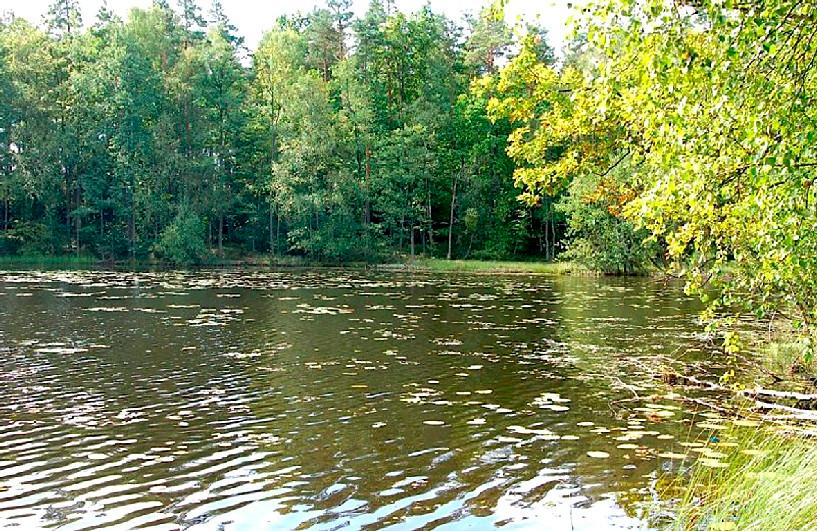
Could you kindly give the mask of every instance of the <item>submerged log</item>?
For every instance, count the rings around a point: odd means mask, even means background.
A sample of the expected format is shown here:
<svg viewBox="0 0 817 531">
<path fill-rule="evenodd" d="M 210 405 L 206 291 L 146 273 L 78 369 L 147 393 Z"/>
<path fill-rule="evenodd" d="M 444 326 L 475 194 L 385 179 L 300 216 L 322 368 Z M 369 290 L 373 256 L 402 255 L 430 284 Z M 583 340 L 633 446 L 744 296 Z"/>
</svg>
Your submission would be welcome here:
<svg viewBox="0 0 817 531">
<path fill-rule="evenodd" d="M 812 402 L 817 401 L 817 394 L 813 394 L 794 392 L 779 391 L 760 388 L 753 389 L 749 389 L 740 391 L 741 394 L 748 396 L 763 396 L 775 398 L 790 399 L 800 402 Z"/>
<path fill-rule="evenodd" d="M 793 418 L 799 420 L 817 421 L 817 411 L 814 410 L 802 409 L 784 405 L 778 403 L 764 402 L 759 400 L 755 400 L 755 405 L 757 408 L 777 411 L 783 411 L 790 414 L 789 418 Z"/>
</svg>

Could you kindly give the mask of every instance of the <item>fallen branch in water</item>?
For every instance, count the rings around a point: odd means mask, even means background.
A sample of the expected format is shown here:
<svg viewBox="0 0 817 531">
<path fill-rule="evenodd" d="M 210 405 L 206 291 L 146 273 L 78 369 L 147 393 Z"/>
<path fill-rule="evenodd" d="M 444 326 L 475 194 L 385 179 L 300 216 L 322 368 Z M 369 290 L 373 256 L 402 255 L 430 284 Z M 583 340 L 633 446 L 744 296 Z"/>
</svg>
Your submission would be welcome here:
<svg viewBox="0 0 817 531">
<path fill-rule="evenodd" d="M 799 403 L 817 404 L 817 394 L 811 394 L 771 390 L 760 388 L 745 390 L 739 390 L 694 377 L 672 372 L 666 372 L 659 377 L 671 385 L 691 385 L 709 390 L 727 392 L 754 399 L 753 400 L 755 408 L 772 411 L 783 411 L 790 414 L 791 419 L 817 421 L 817 410 L 794 407 L 778 403 L 759 400 L 757 397 L 766 397 L 795 400 Z M 719 407 L 706 401 L 685 397 L 685 401 L 693 402 L 720 411 L 735 412 L 725 408 Z"/>
<path fill-rule="evenodd" d="M 817 421 L 817 394 L 771 390 L 762 388 L 748 389 L 738 389 L 676 372 L 665 367 L 659 371 L 654 372 L 654 378 L 660 379 L 670 385 L 675 385 L 695 387 L 710 391 L 722 392 L 743 397 L 752 401 L 755 409 L 788 413 L 787 420 Z M 682 400 L 724 413 L 742 415 L 737 409 L 732 409 L 718 405 L 706 400 L 684 396 Z M 793 400 L 798 403 L 794 405 L 808 405 L 808 408 L 796 407 L 772 401 L 765 401 L 757 398 L 764 397 L 781 400 Z"/>
<path fill-rule="evenodd" d="M 712 402 L 698 398 L 689 397 L 685 396 L 678 397 L 683 401 L 695 404 L 710 409 L 731 415 L 740 414 L 740 412 L 734 409 L 718 405 Z"/>
<path fill-rule="evenodd" d="M 784 411 L 791 414 L 791 418 L 799 420 L 806 420 L 817 421 L 817 411 L 796 408 L 776 403 L 764 402 L 759 400 L 755 400 L 755 406 L 761 409 L 765 409 L 777 411 Z"/>
<path fill-rule="evenodd" d="M 635 399 L 641 399 L 637 391 L 636 392 L 637 387 L 624 382 L 619 378 L 615 376 L 609 377 L 622 388 L 629 390 L 633 394 Z"/>
<path fill-rule="evenodd" d="M 734 392 L 734 390 L 713 382 L 702 380 L 693 376 L 689 376 L 674 372 L 665 371 L 661 374 L 655 375 L 656 378 L 659 378 L 671 385 L 691 385 L 697 387 L 702 387 L 711 390 Z"/>
<path fill-rule="evenodd" d="M 771 390 L 760 388 L 753 389 L 748 389 L 740 391 L 741 394 L 748 396 L 766 396 L 776 398 L 792 399 L 803 402 L 817 401 L 817 394 L 811 394 L 795 392 L 790 392 Z"/>
</svg>

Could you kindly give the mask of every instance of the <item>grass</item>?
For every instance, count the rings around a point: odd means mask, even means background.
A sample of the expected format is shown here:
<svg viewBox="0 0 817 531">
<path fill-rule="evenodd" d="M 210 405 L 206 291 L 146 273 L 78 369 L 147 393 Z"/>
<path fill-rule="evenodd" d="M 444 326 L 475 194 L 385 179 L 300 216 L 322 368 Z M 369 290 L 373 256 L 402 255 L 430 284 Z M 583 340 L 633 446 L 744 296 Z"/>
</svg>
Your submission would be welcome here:
<svg viewBox="0 0 817 531">
<path fill-rule="evenodd" d="M 668 528 L 679 531 L 704 530 L 718 531 L 737 530 L 773 531 L 782 530 L 792 531 L 817 529 L 817 442 L 804 437 L 789 436 L 759 429 L 754 435 L 749 446 L 756 454 L 751 456 L 734 451 L 725 468 L 708 468 L 699 464 L 693 466 L 689 484 L 685 487 L 674 521 Z"/>
<path fill-rule="evenodd" d="M 785 378 L 798 376 L 810 379 L 817 377 L 817 361 L 808 355 L 808 343 L 803 339 L 795 340 L 779 338 L 764 346 L 759 357 L 764 366 L 773 373 Z"/>
<path fill-rule="evenodd" d="M 463 260 L 450 260 L 431 258 L 417 258 L 404 263 L 373 266 L 387 269 L 406 269 L 435 272 L 495 273 L 543 274 L 562 275 L 576 274 L 589 275 L 594 273 L 579 265 L 569 262 L 501 261 Z M 343 267 L 360 268 L 372 266 L 372 264 L 356 263 L 342 263 L 332 264 L 315 262 L 296 256 L 284 256 L 274 257 L 264 254 L 246 254 L 242 255 L 227 253 L 228 257 L 222 259 L 214 257 L 203 265 L 212 267 L 227 266 L 239 266 L 243 265 L 265 267 Z M 87 266 L 99 263 L 98 259 L 88 255 L 77 256 L 73 255 L 0 255 L 0 265 L 5 267 L 24 266 L 30 267 Z M 122 261 L 117 264 L 142 266 L 146 267 L 168 265 L 152 261 L 137 260 L 136 262 Z"/>
<path fill-rule="evenodd" d="M 576 264 L 568 262 L 521 262 L 466 260 L 450 260 L 427 258 L 419 258 L 407 264 L 408 268 L 437 272 L 499 273 L 556 274 L 560 275 L 575 274 L 591 274 L 588 270 Z"/>
<path fill-rule="evenodd" d="M 82 255 L 78 256 L 74 255 L 0 255 L 0 266 L 62 266 L 85 265 L 91 265 L 99 262 L 95 257 L 87 255 Z"/>
</svg>

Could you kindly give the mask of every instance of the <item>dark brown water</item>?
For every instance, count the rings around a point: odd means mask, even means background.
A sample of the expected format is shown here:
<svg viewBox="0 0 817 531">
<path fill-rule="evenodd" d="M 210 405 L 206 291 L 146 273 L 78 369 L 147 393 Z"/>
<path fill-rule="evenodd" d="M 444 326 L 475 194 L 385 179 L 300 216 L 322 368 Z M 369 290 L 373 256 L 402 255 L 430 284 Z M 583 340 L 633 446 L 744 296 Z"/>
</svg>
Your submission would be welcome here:
<svg viewBox="0 0 817 531">
<path fill-rule="evenodd" d="M 678 287 L 649 280 L 386 274 L 382 273 L 217 271 L 192 273 L 0 272 L 0 527 L 22 529 L 374 529 L 643 529 L 645 509 L 659 496 L 658 478 L 684 469 L 697 455 L 684 445 L 705 431 L 677 396 L 650 375 L 644 364 L 660 357 L 693 359 L 703 348 L 695 306 Z"/>
</svg>

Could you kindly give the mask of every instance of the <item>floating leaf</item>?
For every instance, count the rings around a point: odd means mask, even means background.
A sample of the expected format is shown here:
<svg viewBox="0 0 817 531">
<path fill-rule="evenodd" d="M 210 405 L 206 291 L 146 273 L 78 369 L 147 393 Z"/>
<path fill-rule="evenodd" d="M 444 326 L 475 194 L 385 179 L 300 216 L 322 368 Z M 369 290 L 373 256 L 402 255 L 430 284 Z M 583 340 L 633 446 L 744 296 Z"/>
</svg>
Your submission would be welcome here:
<svg viewBox="0 0 817 531">
<path fill-rule="evenodd" d="M 708 458 L 702 458 L 697 461 L 700 465 L 712 468 L 726 468 L 728 465 L 716 459 Z"/>
<path fill-rule="evenodd" d="M 666 452 L 658 454 L 658 457 L 670 459 L 685 459 L 687 456 L 687 454 L 670 452 Z"/>
<path fill-rule="evenodd" d="M 724 429 L 727 427 L 725 425 L 706 422 L 703 422 L 696 424 L 697 427 L 705 429 L 714 430 L 719 430 Z"/>
</svg>

